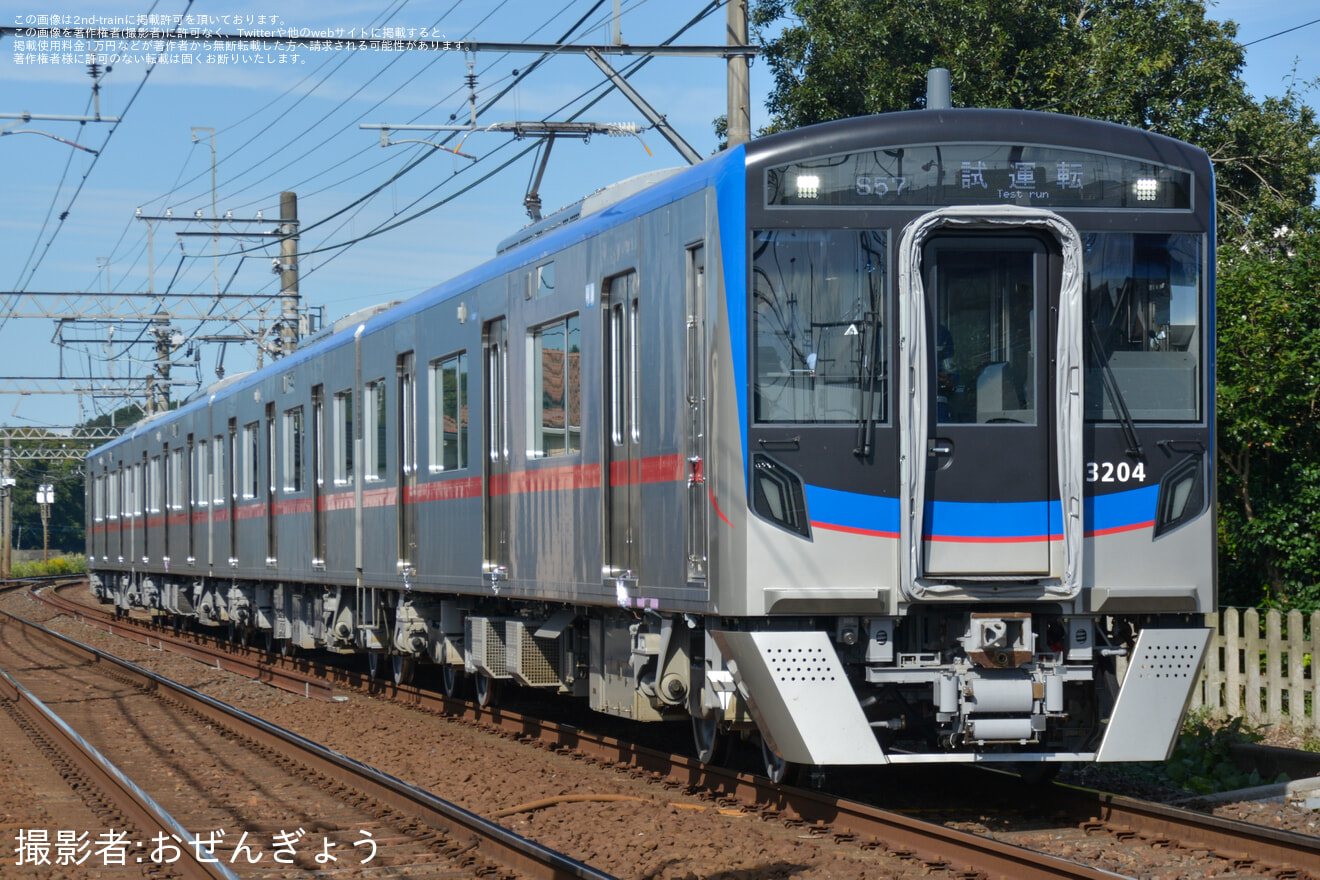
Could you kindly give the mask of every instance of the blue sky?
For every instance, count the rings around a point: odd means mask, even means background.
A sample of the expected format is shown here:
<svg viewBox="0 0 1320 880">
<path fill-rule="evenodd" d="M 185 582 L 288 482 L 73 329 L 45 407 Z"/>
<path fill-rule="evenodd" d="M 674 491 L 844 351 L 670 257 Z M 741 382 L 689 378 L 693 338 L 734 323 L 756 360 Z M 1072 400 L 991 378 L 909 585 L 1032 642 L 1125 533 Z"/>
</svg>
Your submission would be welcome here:
<svg viewBox="0 0 1320 880">
<path fill-rule="evenodd" d="M 211 215 L 212 197 L 211 132 L 214 128 L 216 199 L 219 215 L 278 217 L 281 190 L 297 191 L 303 228 L 301 293 L 308 304 L 324 307 L 328 321 L 374 302 L 406 298 L 491 256 L 498 241 L 527 222 L 521 202 L 534 167 L 530 154 L 481 184 L 476 181 L 535 142 L 495 133 L 472 133 L 462 146 L 478 163 L 413 144 L 381 148 L 378 132 L 359 130 L 359 123 L 440 124 L 467 119 L 466 61 L 462 53 L 298 52 L 298 57 L 258 64 L 253 50 L 197 48 L 192 63 L 159 64 L 148 78 L 131 50 L 100 83 L 100 113 L 124 118 L 118 126 L 1 119 L 0 128 L 35 129 L 101 151 L 99 158 L 38 134 L 0 137 L 4 209 L 0 216 L 0 290 L 138 292 L 149 289 L 199 295 L 219 289 L 246 294 L 277 294 L 270 253 L 231 238 L 221 239 L 214 259 L 210 237 L 175 235 L 209 229 L 204 224 L 153 223 L 154 279 L 148 269 L 148 226 L 134 214 Z M 216 30 L 256 27 L 311 29 L 399 28 L 453 40 L 554 42 L 586 15 L 571 42 L 608 43 L 610 1 L 588 15 L 594 0 L 444 0 L 440 3 L 275 2 L 158 0 L 155 6 L 80 0 L 74 8 L 0 0 L 0 25 L 27 24 L 29 15 L 230 15 Z M 64 327 L 64 337 L 90 341 L 59 348 L 54 321 L 16 318 L 0 325 L 0 376 L 141 374 L 150 348 L 121 344 L 142 331 L 122 326 L 110 341 L 103 326 Z M 638 137 L 593 137 L 589 143 L 562 139 L 555 145 L 541 191 L 546 214 L 614 181 L 684 162 L 656 131 Z M 716 149 L 712 120 L 725 111 L 725 64 L 717 59 L 656 58 L 629 81 L 702 156 Z M 0 113 L 84 115 L 92 113 L 91 79 L 82 63 L 16 63 L 14 38 L 0 40 Z M 566 118 L 601 91 L 603 75 L 583 56 L 554 57 L 520 82 L 481 122 Z M 1295 65 L 1298 81 L 1320 79 L 1319 24 L 1247 48 L 1246 82 L 1257 97 L 1283 93 Z M 1320 17 L 1320 1 L 1289 4 L 1235 0 L 1212 6 L 1211 16 L 1239 22 L 1239 39 L 1246 44 Z M 0 423 L 64 425 L 90 417 L 119 402 L 73 397 L 0 395 Z M 654 45 L 673 36 L 704 3 L 623 0 L 623 42 Z M 474 58 L 479 102 L 508 85 L 536 56 L 482 53 Z M 645 122 L 633 105 L 615 92 L 580 116 L 584 122 Z M 723 44 L 726 17 L 721 8 L 676 40 L 686 44 Z M 175 377 L 214 381 L 220 345 L 197 346 L 197 367 L 175 366 Z M 764 66 L 753 64 L 752 126 L 766 124 L 763 99 L 769 85 Z M 254 366 L 253 348 L 230 344 L 224 349 L 224 369 L 231 374 Z M 335 247 L 434 206 L 429 213 L 344 249 Z M 424 154 L 430 156 L 393 182 L 389 179 Z M 234 333 L 234 328 L 210 324 L 205 333 Z M 185 339 L 198 326 L 177 324 Z M 618 69 L 634 59 L 613 56 Z"/>
</svg>

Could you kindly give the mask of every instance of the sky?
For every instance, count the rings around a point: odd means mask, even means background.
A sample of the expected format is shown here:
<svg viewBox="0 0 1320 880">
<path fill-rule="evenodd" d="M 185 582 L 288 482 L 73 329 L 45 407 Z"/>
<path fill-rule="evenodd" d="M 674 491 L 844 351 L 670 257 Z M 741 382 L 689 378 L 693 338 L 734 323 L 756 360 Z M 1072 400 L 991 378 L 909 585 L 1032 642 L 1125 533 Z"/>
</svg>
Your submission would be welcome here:
<svg viewBox="0 0 1320 880">
<path fill-rule="evenodd" d="M 478 123 L 552 119 L 647 125 L 644 115 L 616 91 L 587 108 L 603 91 L 604 75 L 584 56 L 557 55 L 527 74 L 537 55 L 488 52 L 313 51 L 203 45 L 205 30 L 267 29 L 496 42 L 609 43 L 612 2 L 592 0 L 394 0 L 385 4 L 299 0 L 151 0 L 54 4 L 0 0 L 0 25 L 39 27 L 38 16 L 101 16 L 102 27 L 124 27 L 125 15 L 192 16 L 182 26 L 199 33 L 147 74 L 146 45 L 118 46 L 119 60 L 92 85 L 82 47 L 31 45 L 35 37 L 0 38 L 0 114 L 88 116 L 119 117 L 120 123 L 0 118 L 0 322 L 0 424 L 34 426 L 72 425 L 124 404 L 122 398 L 36 393 L 46 386 L 20 377 L 142 376 L 155 356 L 143 323 L 103 324 L 1 316 L 54 305 L 52 299 L 16 299 L 20 292 L 187 294 L 190 314 L 204 313 L 217 290 L 236 296 L 245 324 L 176 320 L 172 377 L 204 385 L 256 365 L 255 345 L 201 339 L 272 329 L 251 310 L 263 307 L 278 315 L 279 278 L 272 271 L 273 250 L 254 237 L 212 237 L 213 225 L 181 218 L 224 216 L 263 223 L 225 223 L 222 232 L 274 232 L 282 190 L 296 192 L 301 226 L 300 293 L 329 322 L 364 306 L 410 297 L 491 257 L 499 241 L 529 222 L 522 201 L 533 174 L 538 140 L 482 131 L 465 135 L 460 150 L 477 161 L 416 143 L 381 146 L 380 131 L 359 129 L 360 124 L 446 125 L 468 121 L 468 61 L 473 61 L 478 105 L 509 89 Z M 1211 17 L 1239 22 L 1238 39 L 1247 45 L 1246 83 L 1258 99 L 1320 77 L 1320 0 L 1286 4 L 1261 0 L 1229 0 L 1211 6 Z M 634 135 L 556 140 L 540 189 L 545 214 L 634 174 L 685 164 L 681 155 L 653 130 Z M 659 57 L 629 78 L 636 91 L 703 157 L 717 148 L 712 121 L 726 110 L 726 66 L 722 59 Z M 692 0 L 620 0 L 623 43 L 719 45 L 725 42 L 725 11 L 721 8 L 675 37 L 706 5 Z M 763 103 L 771 83 L 764 64 L 752 63 L 752 131 L 769 122 Z M 445 133 L 394 131 L 390 140 L 441 140 Z M 607 60 L 622 70 L 638 58 L 615 55 Z M 105 305 L 81 299 L 88 312 Z"/>
</svg>

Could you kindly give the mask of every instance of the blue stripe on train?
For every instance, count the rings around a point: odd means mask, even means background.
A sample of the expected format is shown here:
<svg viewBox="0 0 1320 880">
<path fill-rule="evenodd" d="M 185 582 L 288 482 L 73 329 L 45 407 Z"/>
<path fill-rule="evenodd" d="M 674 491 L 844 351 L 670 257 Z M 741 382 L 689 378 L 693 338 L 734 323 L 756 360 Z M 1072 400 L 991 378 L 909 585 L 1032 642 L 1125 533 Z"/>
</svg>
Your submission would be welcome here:
<svg viewBox="0 0 1320 880">
<path fill-rule="evenodd" d="M 930 502 L 926 503 L 925 534 L 931 537 L 1035 540 L 1062 535 L 1062 513 L 1060 501 L 1048 502 L 1002 502 L 994 503 Z M 814 526 L 830 529 L 897 536 L 900 530 L 900 504 L 897 498 L 873 496 L 807 485 L 805 489 L 809 517 Z M 1089 535 L 1143 527 L 1154 521 L 1159 487 L 1154 485 L 1112 494 L 1086 498 L 1084 502 L 1084 531 Z"/>
</svg>

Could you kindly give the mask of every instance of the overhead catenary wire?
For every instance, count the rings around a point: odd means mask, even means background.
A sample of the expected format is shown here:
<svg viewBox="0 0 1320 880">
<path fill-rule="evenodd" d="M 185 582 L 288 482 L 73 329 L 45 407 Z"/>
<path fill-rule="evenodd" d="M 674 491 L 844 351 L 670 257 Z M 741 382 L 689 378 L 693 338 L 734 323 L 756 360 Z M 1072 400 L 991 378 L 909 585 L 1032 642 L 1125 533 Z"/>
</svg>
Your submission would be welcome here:
<svg viewBox="0 0 1320 880">
<path fill-rule="evenodd" d="M 367 201 L 400 179 L 406 173 L 420 164 L 431 156 L 431 152 L 427 151 L 418 154 L 415 158 L 405 164 L 403 168 L 363 197 L 356 199 L 348 205 L 341 208 L 329 216 L 317 222 L 300 230 L 300 234 L 305 235 L 309 230 L 328 222 L 338 216 L 346 215 L 338 228 L 350 221 L 352 217 L 364 207 Z M 603 4 L 604 0 L 598 0 L 585 15 L 564 33 L 560 41 L 569 39 L 576 30 L 581 27 L 582 23 Z M 304 269 L 303 276 L 307 277 L 315 273 L 320 266 L 312 266 Z M 569 8 L 571 3 L 565 6 L 550 19 L 551 22 Z M 246 253 L 253 250 L 263 250 L 266 245 L 251 249 L 243 249 L 232 253 Z M 315 252 L 304 250 L 300 257 Z M 193 336 L 199 331 L 194 328 Z M 542 28 L 538 27 L 534 34 Z M 268 282 L 267 287 L 273 282 Z"/>
<path fill-rule="evenodd" d="M 119 121 L 111 124 L 111 128 L 107 133 L 97 154 L 93 157 L 65 209 L 61 214 L 58 225 L 27 274 L 27 281 L 15 285 L 17 292 L 23 292 L 40 266 L 54 242 L 93 171 L 105 153 L 107 147 L 117 131 L 121 127 L 157 65 L 154 61 L 147 68 L 124 108 L 119 114 Z M 187 0 L 184 10 L 170 35 L 176 36 L 195 0 Z M 0 331 L 8 322 L 8 309 L 6 315 L 0 317 Z M 157 4 L 153 2 L 148 14 L 154 12 Z"/>
</svg>

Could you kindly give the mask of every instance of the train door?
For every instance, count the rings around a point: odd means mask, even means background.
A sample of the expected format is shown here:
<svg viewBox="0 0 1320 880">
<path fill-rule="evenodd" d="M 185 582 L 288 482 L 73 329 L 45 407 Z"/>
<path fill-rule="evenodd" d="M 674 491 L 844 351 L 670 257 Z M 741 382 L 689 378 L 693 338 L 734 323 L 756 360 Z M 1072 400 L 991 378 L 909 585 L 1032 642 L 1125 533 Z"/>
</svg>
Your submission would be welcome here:
<svg viewBox="0 0 1320 880">
<path fill-rule="evenodd" d="M 641 461 L 639 415 L 640 406 L 639 319 L 638 283 L 636 273 L 630 272 L 607 280 L 604 293 L 604 376 L 605 424 L 603 465 L 604 531 L 605 539 L 603 572 L 606 578 L 635 581 L 639 578 L 641 527 L 640 471 Z"/>
<path fill-rule="evenodd" d="M 148 453 L 144 452 L 140 469 L 140 489 L 138 510 L 141 515 L 138 521 L 140 528 L 140 554 L 145 565 L 149 562 L 153 549 L 152 533 L 153 507 L 158 511 L 159 505 L 156 497 L 159 469 L 159 457 L 149 457 Z"/>
<path fill-rule="evenodd" d="M 228 560 L 231 567 L 236 566 L 238 561 L 237 520 L 237 504 L 240 490 L 239 485 L 239 447 L 237 421 L 234 417 L 228 420 L 227 442 L 227 466 L 225 470 L 226 498 L 228 509 L 227 521 L 228 525 Z"/>
<path fill-rule="evenodd" d="M 115 497 L 114 508 L 117 521 L 117 555 L 119 563 L 123 563 L 126 557 L 125 546 L 125 533 L 129 528 L 129 509 L 127 502 L 126 472 L 131 478 L 131 465 L 127 469 L 121 460 L 117 465 L 115 476 Z"/>
<path fill-rule="evenodd" d="M 417 534 L 416 507 L 413 501 L 417 485 L 415 366 L 415 355 L 411 351 L 397 356 L 396 367 L 398 398 L 397 417 L 398 489 L 397 510 L 398 559 L 400 570 L 406 571 L 412 568 L 416 560 Z"/>
<path fill-rule="evenodd" d="M 152 480 L 154 484 L 153 491 L 152 506 L 160 512 L 160 555 L 162 563 L 167 564 L 171 556 L 171 514 L 177 499 L 173 493 L 174 467 L 174 452 L 168 444 L 164 444 L 161 456 L 152 460 L 153 471 Z"/>
<path fill-rule="evenodd" d="M 187 559 L 190 566 L 196 563 L 195 517 L 197 512 L 198 472 L 198 448 L 194 435 L 189 434 L 187 440 L 187 453 L 182 462 L 184 485 L 181 503 L 187 512 L 185 523 L 187 542 Z M 205 441 L 202 441 L 201 449 L 205 450 Z"/>
<path fill-rule="evenodd" d="M 685 393 L 687 408 L 687 534 L 686 549 L 688 581 L 704 581 L 707 574 L 708 551 L 707 520 L 708 501 L 704 473 L 704 463 L 707 455 L 705 422 L 706 400 L 705 328 L 706 296 L 705 257 L 704 246 L 698 245 L 688 249 L 686 290 Z"/>
<path fill-rule="evenodd" d="M 922 569 L 926 576 L 964 581 L 1039 580 L 1061 575 L 1055 544 L 1062 540 L 1058 459 L 1059 435 L 1055 375 L 1061 257 L 1054 243 L 1020 229 L 978 235 L 935 233 L 922 246 L 921 263 L 925 319 L 925 389 L 916 390 L 925 397 L 925 481 L 920 534 Z"/>
<path fill-rule="evenodd" d="M 324 569 L 326 557 L 326 514 L 324 501 L 326 449 L 324 385 L 315 385 L 312 390 L 311 430 L 312 504 L 313 519 L 312 564 L 314 568 Z"/>
<path fill-rule="evenodd" d="M 509 541 L 510 507 L 508 498 L 510 457 L 507 414 L 507 328 L 505 319 L 500 318 L 486 323 L 483 335 L 483 382 L 486 413 L 483 494 L 484 524 L 484 569 L 489 583 L 496 589 L 509 577 Z"/>
<path fill-rule="evenodd" d="M 277 444 L 275 434 L 276 429 L 275 404 L 267 402 L 265 412 L 265 447 L 263 456 L 267 475 L 265 512 L 266 553 L 265 557 L 267 566 L 273 566 L 276 562 L 278 550 L 277 536 L 276 501 L 277 486 L 276 455 Z M 254 463 L 254 467 L 259 469 L 260 465 Z"/>
</svg>

